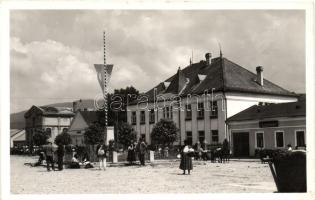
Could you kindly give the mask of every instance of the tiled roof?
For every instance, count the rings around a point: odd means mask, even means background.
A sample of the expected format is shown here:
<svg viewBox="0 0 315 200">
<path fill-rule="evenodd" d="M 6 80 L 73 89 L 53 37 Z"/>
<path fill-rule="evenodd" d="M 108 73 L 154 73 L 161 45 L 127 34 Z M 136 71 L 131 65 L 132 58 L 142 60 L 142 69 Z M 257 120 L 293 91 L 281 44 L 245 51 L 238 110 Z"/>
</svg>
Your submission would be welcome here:
<svg viewBox="0 0 315 200">
<path fill-rule="evenodd" d="M 287 103 L 272 104 L 266 105 L 255 105 L 227 119 L 227 122 L 241 121 L 248 120 L 259 120 L 271 118 L 284 117 L 301 117 L 306 116 L 306 102 L 304 101 L 297 101 L 299 102 Z"/>
<path fill-rule="evenodd" d="M 97 122 L 101 122 L 101 120 L 104 120 L 104 112 L 98 111 L 79 111 L 82 116 L 87 124 L 90 125 Z"/>
<path fill-rule="evenodd" d="M 183 89 L 183 90 L 180 95 L 185 96 L 189 94 L 203 94 L 207 89 L 209 94 L 213 88 L 215 92 L 225 91 L 223 92 L 242 92 L 259 94 L 289 96 L 296 96 L 296 94 L 289 91 L 265 79 L 263 86 L 259 85 L 256 80 L 257 75 L 254 73 L 223 57 L 216 57 L 218 58 L 213 58 L 209 66 L 206 61 L 202 61 L 192 64 L 181 70 L 179 69 L 176 74 L 165 80 L 164 82 L 170 82 L 169 88 L 165 88 L 163 82 L 162 82 L 147 92 L 145 94 L 149 97 L 149 101 L 153 100 L 154 89 L 156 88 L 157 94 L 162 95 L 166 93 L 171 93 L 175 95 L 179 94 L 180 89 Z M 205 80 L 200 80 L 201 75 L 206 75 Z M 130 104 L 137 103 L 135 101 Z M 182 85 L 185 85 L 184 90 Z"/>
</svg>

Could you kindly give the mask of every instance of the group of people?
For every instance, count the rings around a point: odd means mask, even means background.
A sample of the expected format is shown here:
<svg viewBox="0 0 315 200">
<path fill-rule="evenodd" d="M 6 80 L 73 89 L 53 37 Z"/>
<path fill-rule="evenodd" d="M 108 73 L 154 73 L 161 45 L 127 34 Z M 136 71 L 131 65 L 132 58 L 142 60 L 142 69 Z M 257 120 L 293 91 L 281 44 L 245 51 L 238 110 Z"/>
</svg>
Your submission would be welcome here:
<svg viewBox="0 0 315 200">
<path fill-rule="evenodd" d="M 65 153 L 63 145 L 58 145 L 57 151 L 50 141 L 48 144 L 43 146 L 42 150 L 39 154 L 39 160 L 35 163 L 30 166 L 38 166 L 42 164 L 45 159 L 46 162 L 47 171 L 55 170 L 54 160 L 55 152 L 56 150 L 58 168 L 59 171 L 63 170 L 64 163 L 63 162 L 63 158 Z M 147 145 L 142 137 L 137 143 L 131 143 L 128 148 L 128 152 L 127 159 L 130 165 L 135 164 L 136 158 L 137 154 L 140 162 L 140 165 L 145 166 L 145 155 L 147 151 Z M 183 170 L 183 174 L 186 174 L 186 169 L 189 175 L 193 167 L 192 162 L 192 158 L 194 154 L 194 149 L 188 145 L 188 140 L 184 140 L 184 145 L 181 150 L 180 156 L 180 160 L 181 158 L 179 169 Z M 98 158 L 99 164 L 99 169 L 106 170 L 106 162 L 108 155 L 108 147 L 102 141 L 96 148 L 96 154 Z M 69 168 L 80 168 L 80 163 L 77 154 L 75 153 L 69 164 Z M 93 168 L 93 166 L 88 160 L 88 158 L 85 158 L 84 161 L 85 168 Z"/>
<path fill-rule="evenodd" d="M 140 165 L 144 166 L 145 164 L 145 154 L 147 150 L 147 146 L 143 138 L 140 138 L 137 144 L 136 141 L 134 144 L 132 141 L 128 148 L 127 160 L 131 166 L 132 165 L 135 163 L 136 159 L 136 154 L 138 154 L 138 158 L 140 162 Z"/>
<path fill-rule="evenodd" d="M 57 157 L 57 161 L 58 169 L 59 171 L 63 170 L 63 163 L 64 151 L 64 147 L 61 145 L 57 146 L 57 151 L 50 141 L 47 145 L 43 145 L 42 149 L 39 152 L 39 157 L 38 161 L 34 164 L 32 164 L 30 165 L 34 167 L 42 165 L 44 160 L 46 161 L 46 163 L 47 171 L 51 171 L 51 168 L 54 172 L 55 171 L 54 158 L 55 150 L 56 152 Z"/>
</svg>

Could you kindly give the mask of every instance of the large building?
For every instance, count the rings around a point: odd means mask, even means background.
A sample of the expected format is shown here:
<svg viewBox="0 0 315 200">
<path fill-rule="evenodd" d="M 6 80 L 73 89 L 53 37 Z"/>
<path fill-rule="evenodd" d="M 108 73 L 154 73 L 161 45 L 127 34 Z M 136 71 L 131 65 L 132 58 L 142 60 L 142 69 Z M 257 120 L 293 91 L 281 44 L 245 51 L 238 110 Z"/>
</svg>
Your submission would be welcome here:
<svg viewBox="0 0 315 200">
<path fill-rule="evenodd" d="M 211 59 L 211 54 L 207 53 L 206 59 L 197 63 L 193 63 L 183 69 L 178 69 L 177 73 L 158 84 L 135 101 L 128 104 L 127 120 L 137 132 L 139 137 L 144 137 L 147 143 L 151 142 L 150 136 L 153 126 L 162 118 L 173 120 L 179 129 L 177 144 L 182 144 L 186 138 L 192 145 L 198 141 L 205 142 L 209 144 L 216 143 L 220 143 L 226 138 L 231 141 L 231 136 L 227 129 L 226 119 L 241 111 L 261 102 L 274 103 L 296 102 L 297 98 L 296 94 L 289 91 L 263 78 L 263 69 L 260 65 L 256 69 L 256 73 L 251 72 L 235 63 L 221 56 Z"/>
<path fill-rule="evenodd" d="M 239 157 L 246 156 L 255 156 L 255 149 L 283 149 L 290 145 L 294 148 L 305 147 L 306 141 L 306 101 L 301 101 L 290 103 L 255 105 L 227 119 L 227 121 L 231 138 L 231 144 L 233 155 Z"/>
<path fill-rule="evenodd" d="M 72 111 L 72 108 L 62 107 L 40 106 L 33 106 L 24 114 L 25 122 L 26 140 L 29 146 L 33 146 L 33 136 L 37 130 L 44 130 L 49 136 L 49 141 L 53 142 L 56 136 L 64 131 L 67 131 L 69 127 L 74 114 Z"/>
</svg>

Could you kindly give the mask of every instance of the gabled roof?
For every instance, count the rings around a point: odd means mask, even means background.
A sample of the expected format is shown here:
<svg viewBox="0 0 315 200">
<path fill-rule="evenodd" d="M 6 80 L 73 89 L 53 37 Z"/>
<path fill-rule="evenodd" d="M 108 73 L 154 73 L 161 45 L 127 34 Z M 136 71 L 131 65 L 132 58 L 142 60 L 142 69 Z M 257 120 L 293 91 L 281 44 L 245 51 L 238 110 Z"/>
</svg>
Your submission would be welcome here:
<svg viewBox="0 0 315 200">
<path fill-rule="evenodd" d="M 102 123 L 101 120 L 104 120 L 104 112 L 100 111 L 79 111 L 79 113 L 80 113 L 87 124 L 90 125 L 94 123 Z"/>
<path fill-rule="evenodd" d="M 158 95 L 170 94 L 185 96 L 189 94 L 203 94 L 206 90 L 210 91 L 214 88 L 214 92 L 240 92 L 271 95 L 288 96 L 296 97 L 297 95 L 265 79 L 263 87 L 256 82 L 257 75 L 254 73 L 223 57 L 212 58 L 210 66 L 206 61 L 201 61 L 198 63 L 191 64 L 182 70 L 179 69 L 176 74 L 172 76 L 145 93 L 151 102 L 153 100 L 154 90 L 156 89 Z M 170 86 L 166 90 L 163 86 L 163 82 L 171 82 Z M 205 79 L 200 82 L 200 75 L 206 75 Z M 181 94 L 179 94 L 179 88 L 182 88 Z M 137 103 L 135 101 L 130 104 Z M 183 84 L 186 87 L 183 89 Z"/>
<path fill-rule="evenodd" d="M 255 105 L 243 111 L 232 116 L 225 121 L 229 122 L 239 121 L 252 120 L 261 120 L 270 118 L 287 117 L 305 117 L 306 115 L 306 102 L 304 101 L 297 101 L 299 102 L 285 103 L 274 104 L 260 105 Z"/>
</svg>

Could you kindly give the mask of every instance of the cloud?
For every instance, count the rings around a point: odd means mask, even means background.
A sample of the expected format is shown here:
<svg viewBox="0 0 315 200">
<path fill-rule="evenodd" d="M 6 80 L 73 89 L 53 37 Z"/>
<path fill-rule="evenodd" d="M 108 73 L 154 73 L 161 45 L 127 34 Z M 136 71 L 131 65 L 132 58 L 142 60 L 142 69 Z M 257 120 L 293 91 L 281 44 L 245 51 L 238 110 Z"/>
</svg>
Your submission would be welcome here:
<svg viewBox="0 0 315 200">
<path fill-rule="evenodd" d="M 102 34 L 106 29 L 107 63 L 114 64 L 111 88 L 121 88 L 132 85 L 143 93 L 175 73 L 179 66 L 183 68 L 188 65 L 193 50 L 194 63 L 204 59 L 205 52 L 211 52 L 215 58 L 219 53 L 220 42 L 224 56 L 242 66 L 254 72 L 257 65 L 264 66 L 265 77 L 271 81 L 287 89 L 298 92 L 305 92 L 305 12 L 296 10 L 213 10 L 183 11 L 179 10 L 169 11 L 158 10 L 152 11 L 108 10 L 16 10 L 11 12 L 11 86 L 12 110 L 25 109 L 30 106 L 29 102 L 35 104 L 54 101 L 59 102 L 74 98 L 92 98 L 100 92 L 93 66 L 96 63 L 103 63 Z M 30 97 L 34 100 L 25 103 L 21 102 L 24 97 Z"/>
</svg>

